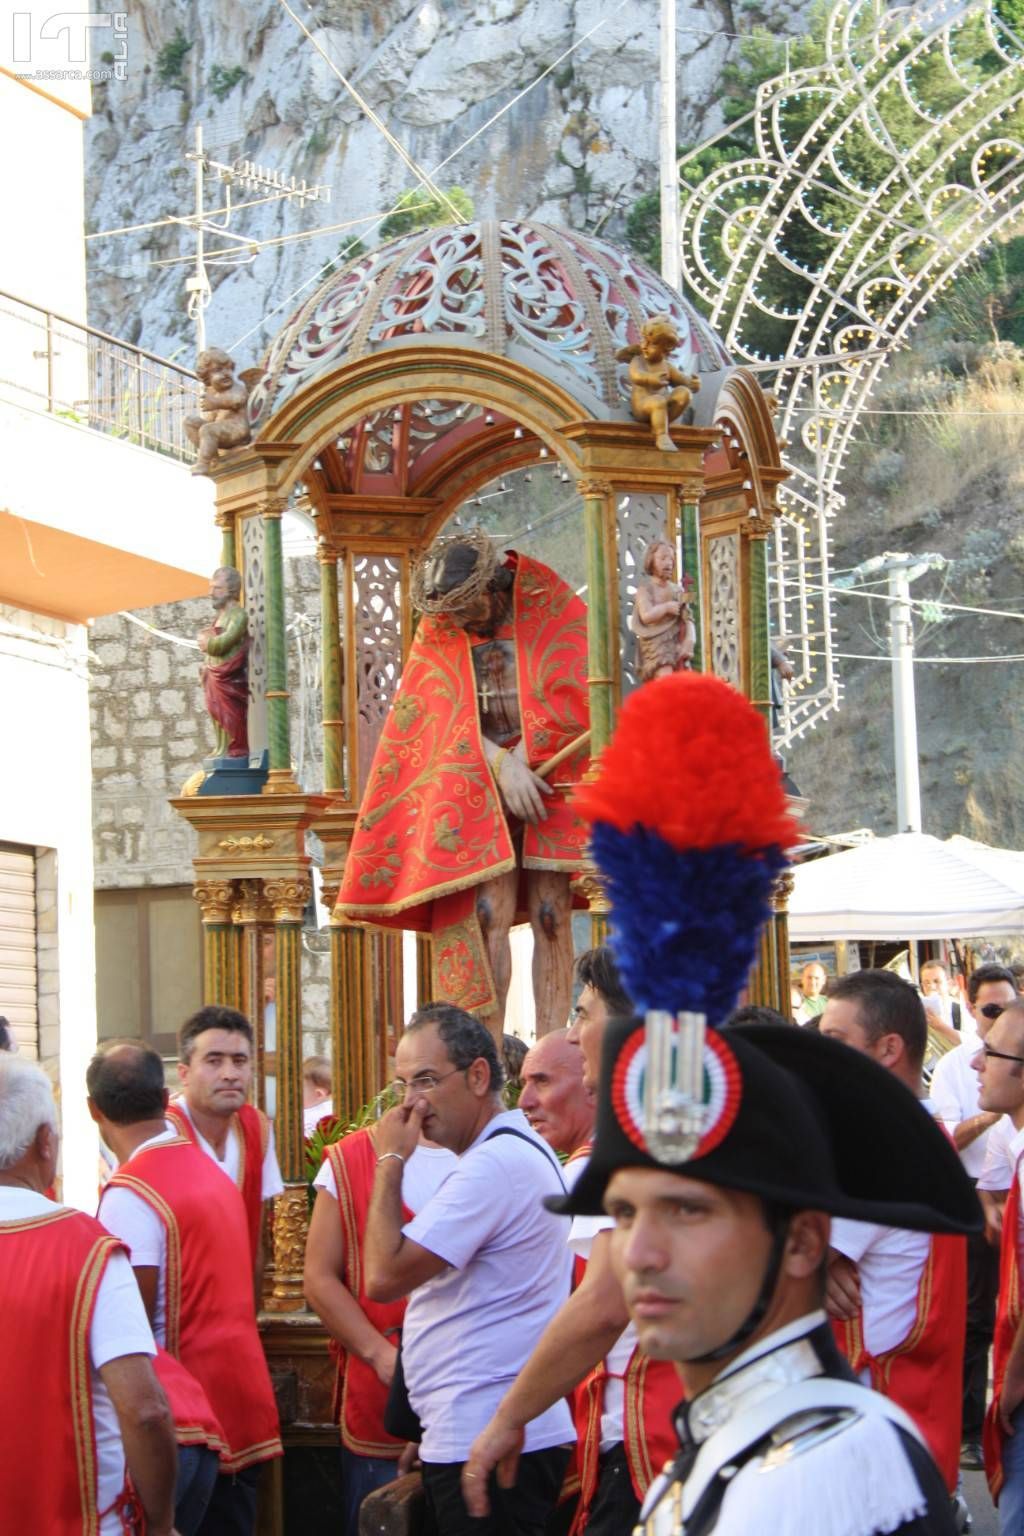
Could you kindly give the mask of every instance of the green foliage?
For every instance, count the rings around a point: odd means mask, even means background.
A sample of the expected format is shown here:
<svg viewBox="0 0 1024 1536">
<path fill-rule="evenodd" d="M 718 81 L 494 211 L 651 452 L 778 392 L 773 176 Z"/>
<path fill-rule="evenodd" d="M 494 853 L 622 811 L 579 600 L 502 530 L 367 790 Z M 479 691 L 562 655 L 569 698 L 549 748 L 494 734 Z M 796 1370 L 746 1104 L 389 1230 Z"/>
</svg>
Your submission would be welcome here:
<svg viewBox="0 0 1024 1536">
<path fill-rule="evenodd" d="M 232 90 L 242 82 L 248 79 L 247 71 L 239 65 L 228 68 L 216 62 L 211 68 L 207 82 L 208 88 L 218 101 L 223 101 Z"/>
<path fill-rule="evenodd" d="M 312 1135 L 305 1139 L 304 1150 L 305 1160 L 304 1173 L 308 1188 L 308 1197 L 311 1210 L 315 1199 L 313 1183 L 323 1163 L 327 1148 L 353 1132 L 374 1124 L 396 1101 L 393 1089 L 388 1085 L 379 1094 L 360 1109 L 352 1120 L 347 1123 L 340 1118 L 326 1119 L 317 1125 Z"/>
<path fill-rule="evenodd" d="M 384 220 L 380 228 L 380 236 L 383 243 L 416 230 L 452 224 L 452 215 L 447 205 L 438 199 L 432 197 L 421 187 L 405 193 L 399 201 L 395 211 Z M 474 205 L 471 197 L 465 190 L 457 186 L 447 189 L 447 197 L 465 219 L 472 219 L 474 215 Z"/>
<path fill-rule="evenodd" d="M 182 88 L 184 84 L 183 73 L 186 56 L 193 46 L 180 27 L 176 31 L 173 39 L 158 52 L 156 64 L 158 79 L 162 85 L 178 88 Z"/>
<path fill-rule="evenodd" d="M 658 192 L 644 194 L 631 208 L 626 217 L 626 237 L 628 245 L 638 256 L 656 269 L 660 268 L 661 252 L 660 225 L 660 198 Z"/>
</svg>

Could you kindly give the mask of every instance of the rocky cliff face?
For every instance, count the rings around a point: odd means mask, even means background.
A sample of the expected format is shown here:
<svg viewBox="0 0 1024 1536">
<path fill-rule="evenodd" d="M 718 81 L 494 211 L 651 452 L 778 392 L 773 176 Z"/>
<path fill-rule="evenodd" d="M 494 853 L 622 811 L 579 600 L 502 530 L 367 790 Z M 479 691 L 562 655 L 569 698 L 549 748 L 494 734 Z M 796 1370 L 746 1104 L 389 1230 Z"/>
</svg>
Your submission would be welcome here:
<svg viewBox="0 0 1024 1536">
<path fill-rule="evenodd" d="M 628 206 L 657 185 L 659 0 L 352 0 L 322 0 L 313 11 L 297 0 L 293 8 L 331 60 L 413 156 L 444 187 L 465 187 L 481 217 L 532 216 L 619 239 Z M 227 163 L 244 158 L 332 190 L 328 204 L 271 203 L 236 214 L 230 227 L 241 234 L 267 238 L 384 213 L 418 183 L 277 0 L 138 0 L 129 13 L 128 79 L 97 86 L 87 137 L 90 230 L 99 231 L 192 212 L 194 171 L 184 158 L 201 124 L 209 154 Z M 89 242 L 92 322 L 160 353 L 192 357 L 195 331 L 184 310 L 186 265 L 159 267 L 152 263 L 194 251 L 192 237 L 173 225 Z M 209 343 L 238 349 L 242 362 L 259 352 L 294 307 L 288 297 L 329 261 L 339 262 L 353 236 L 375 244 L 373 219 L 347 230 L 274 246 L 243 266 L 212 268 L 215 294 L 206 318 Z M 739 0 L 678 0 L 679 142 L 693 145 L 721 124 L 716 105 L 721 69 L 735 45 Z M 756 13 L 787 33 L 798 27 L 802 0 L 768 0 Z M 206 192 L 214 208 L 224 203 L 211 179 Z"/>
</svg>

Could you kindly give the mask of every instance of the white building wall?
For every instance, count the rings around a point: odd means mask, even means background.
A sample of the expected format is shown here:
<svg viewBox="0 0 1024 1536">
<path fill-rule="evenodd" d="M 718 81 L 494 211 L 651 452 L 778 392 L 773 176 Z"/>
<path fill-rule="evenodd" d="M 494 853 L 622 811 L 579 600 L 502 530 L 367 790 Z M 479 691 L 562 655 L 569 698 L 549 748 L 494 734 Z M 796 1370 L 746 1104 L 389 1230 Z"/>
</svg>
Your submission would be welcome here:
<svg viewBox="0 0 1024 1536">
<path fill-rule="evenodd" d="M 0 697 L 7 726 L 0 795 L 0 839 L 54 853 L 56 868 L 55 925 L 44 909 L 40 914 L 40 945 L 48 945 L 55 926 L 60 1015 L 56 1064 L 46 1058 L 54 1037 L 41 1030 L 43 1063 L 58 1069 L 61 1094 L 65 1201 L 91 1211 L 96 1203 L 96 1136 L 85 1105 L 85 1070 L 96 1041 L 95 944 L 92 910 L 93 867 L 88 690 L 86 666 L 86 629 L 42 620 L 27 612 L 7 607 L 0 609 Z"/>
</svg>

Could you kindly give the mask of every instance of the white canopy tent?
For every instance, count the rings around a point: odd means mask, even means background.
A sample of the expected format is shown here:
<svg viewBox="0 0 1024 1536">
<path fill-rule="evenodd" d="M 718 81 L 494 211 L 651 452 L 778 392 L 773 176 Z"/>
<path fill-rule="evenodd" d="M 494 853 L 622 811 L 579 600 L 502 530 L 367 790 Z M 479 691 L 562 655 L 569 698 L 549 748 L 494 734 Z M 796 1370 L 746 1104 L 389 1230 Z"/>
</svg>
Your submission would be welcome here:
<svg viewBox="0 0 1024 1536">
<path fill-rule="evenodd" d="M 858 847 L 794 867 L 794 888 L 789 904 L 789 936 L 793 942 L 824 940 L 889 940 L 984 936 L 1024 933 L 1024 853 L 992 848 L 957 835 L 944 842 L 924 833 L 904 833 L 888 838 L 871 840 Z"/>
</svg>

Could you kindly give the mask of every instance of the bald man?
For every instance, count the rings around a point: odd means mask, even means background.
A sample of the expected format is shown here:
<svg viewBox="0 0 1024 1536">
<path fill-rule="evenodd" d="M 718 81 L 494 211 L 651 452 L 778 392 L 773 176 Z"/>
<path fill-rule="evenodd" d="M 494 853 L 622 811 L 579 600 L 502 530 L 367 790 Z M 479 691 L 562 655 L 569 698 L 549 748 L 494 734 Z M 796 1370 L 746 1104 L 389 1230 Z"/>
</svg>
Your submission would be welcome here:
<svg viewBox="0 0 1024 1536">
<path fill-rule="evenodd" d="M 583 1083 L 583 1055 L 579 1045 L 568 1040 L 568 1031 L 564 1029 L 544 1035 L 527 1053 L 522 1068 L 522 1090 L 518 1104 L 531 1126 L 556 1152 L 571 1155 L 589 1143 L 593 1130 L 595 1111 L 594 1097 Z"/>
</svg>

